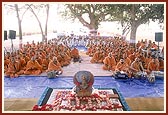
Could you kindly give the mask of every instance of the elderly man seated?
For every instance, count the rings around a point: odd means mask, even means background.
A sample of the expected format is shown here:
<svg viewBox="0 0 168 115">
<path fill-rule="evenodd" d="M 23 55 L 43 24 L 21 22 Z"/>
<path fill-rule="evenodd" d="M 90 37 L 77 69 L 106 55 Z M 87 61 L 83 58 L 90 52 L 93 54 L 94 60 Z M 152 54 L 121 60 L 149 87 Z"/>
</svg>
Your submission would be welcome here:
<svg viewBox="0 0 168 115">
<path fill-rule="evenodd" d="M 57 57 L 54 56 L 52 60 L 50 61 L 48 65 L 48 69 L 46 71 L 49 78 L 53 78 L 54 77 L 58 74 L 62 74 L 63 72 L 62 68 L 60 63 L 58 62 Z"/>
<path fill-rule="evenodd" d="M 130 70 L 133 76 L 137 78 L 140 78 L 142 76 L 146 76 L 146 71 L 143 66 L 142 63 L 138 57 L 136 58 L 135 59 L 131 64 Z"/>
</svg>

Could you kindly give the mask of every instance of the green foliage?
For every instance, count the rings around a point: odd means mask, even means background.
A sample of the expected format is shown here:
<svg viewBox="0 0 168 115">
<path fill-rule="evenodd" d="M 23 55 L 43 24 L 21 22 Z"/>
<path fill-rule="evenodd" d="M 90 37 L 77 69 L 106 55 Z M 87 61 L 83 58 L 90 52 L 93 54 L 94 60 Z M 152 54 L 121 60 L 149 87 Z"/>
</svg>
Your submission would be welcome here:
<svg viewBox="0 0 168 115">
<path fill-rule="evenodd" d="M 65 18 L 66 17 L 68 17 L 70 19 L 75 20 L 77 17 L 81 23 L 87 22 L 88 23 L 83 26 L 89 26 L 88 24 L 94 24 L 91 22 L 94 22 L 96 28 L 98 28 L 98 25 L 103 21 L 117 21 L 121 22 L 122 26 L 127 25 L 127 26 L 134 22 L 136 22 L 138 25 L 147 23 L 148 22 L 151 20 L 154 21 L 159 20 L 160 23 L 163 23 L 164 19 L 164 4 L 66 4 L 66 9 L 63 14 Z M 89 18 L 89 21 L 86 21 L 83 17 L 83 15 L 85 15 L 87 14 Z M 82 21 L 80 21 L 80 18 L 82 17 Z"/>
<path fill-rule="evenodd" d="M 100 23 L 100 22 L 108 20 L 108 18 L 112 18 L 110 16 L 111 13 L 115 11 L 115 8 L 111 7 L 110 8 L 108 4 L 66 4 L 65 7 L 66 5 L 66 10 L 62 13 L 65 18 L 67 18 L 67 17 L 72 20 L 75 20 L 77 18 L 82 24 L 90 29 L 98 29 L 98 27 Z"/>
</svg>

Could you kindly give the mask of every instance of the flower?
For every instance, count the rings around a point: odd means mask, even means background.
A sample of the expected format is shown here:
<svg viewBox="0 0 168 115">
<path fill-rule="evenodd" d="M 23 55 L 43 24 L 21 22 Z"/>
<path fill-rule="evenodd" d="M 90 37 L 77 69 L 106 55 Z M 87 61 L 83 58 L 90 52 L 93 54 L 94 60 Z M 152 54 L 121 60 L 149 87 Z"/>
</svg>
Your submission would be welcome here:
<svg viewBox="0 0 168 115">
<path fill-rule="evenodd" d="M 53 108 L 51 104 L 47 104 L 42 106 L 36 105 L 34 106 L 32 111 L 49 111 L 53 110 Z"/>
<path fill-rule="evenodd" d="M 38 105 L 35 105 L 32 110 L 33 111 L 39 111 L 40 109 Z"/>
<path fill-rule="evenodd" d="M 73 94 L 69 91 L 57 91 L 55 98 L 55 99 L 52 104 L 47 104 L 42 106 L 36 105 L 34 106 L 32 110 L 35 111 L 59 111 L 63 109 L 72 111 L 79 110 L 79 109 L 83 111 L 89 110 L 96 111 L 97 111 L 97 109 L 112 111 L 117 109 L 118 108 L 122 108 L 122 105 L 121 105 L 115 101 L 112 101 L 110 97 L 109 97 L 107 92 L 105 91 L 98 91 L 98 93 L 94 93 L 90 96 L 80 97 L 75 94 Z M 68 102 L 65 104 L 61 103 L 64 101 Z M 102 104 L 103 101 L 103 106 Z"/>
</svg>

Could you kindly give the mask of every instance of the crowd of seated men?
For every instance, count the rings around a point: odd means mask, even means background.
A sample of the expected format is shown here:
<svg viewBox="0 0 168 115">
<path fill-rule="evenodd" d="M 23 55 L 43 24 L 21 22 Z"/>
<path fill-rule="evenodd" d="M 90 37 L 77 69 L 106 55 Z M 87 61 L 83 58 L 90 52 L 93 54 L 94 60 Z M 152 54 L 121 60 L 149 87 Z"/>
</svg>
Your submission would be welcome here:
<svg viewBox="0 0 168 115">
<path fill-rule="evenodd" d="M 59 39 L 54 39 L 50 40 L 47 42 L 39 42 L 35 43 L 33 40 L 32 43 L 26 42 L 28 43 L 24 44 L 22 48 L 18 50 L 11 52 L 6 52 L 4 58 L 4 71 L 5 75 L 11 77 L 11 78 L 16 77 L 17 77 L 20 75 L 39 75 L 44 72 L 55 71 L 61 71 L 62 74 L 63 72 L 62 67 L 69 65 L 71 62 L 71 60 L 78 61 L 80 58 L 79 52 L 77 48 L 76 47 L 72 47 L 70 48 L 64 41 L 64 43 L 60 41 L 66 38 L 63 38 Z"/>
<path fill-rule="evenodd" d="M 155 54 L 154 56 L 152 50 L 158 51 L 158 46 L 153 41 L 152 43 L 150 39 L 147 43 L 147 40 L 143 41 L 143 40 L 137 42 L 133 47 L 130 43 L 123 39 L 119 37 L 110 37 L 112 38 L 100 39 L 102 38 L 93 39 L 89 39 L 88 44 L 87 43 L 88 48 L 86 54 L 91 57 L 90 63 L 99 63 L 103 64 L 102 68 L 103 70 L 114 71 L 123 71 L 127 73 L 130 77 L 135 75 L 139 72 L 143 72 L 143 71 L 149 74 L 153 71 L 163 71 L 164 69 L 164 59 L 156 56 Z M 164 52 L 162 49 L 162 53 Z M 144 50 L 145 48 L 145 52 Z"/>
<path fill-rule="evenodd" d="M 79 52 L 76 46 L 83 46 L 87 47 L 86 55 L 91 57 L 90 63 L 98 63 L 103 64 L 102 67 L 103 70 L 114 71 L 123 71 L 127 72 L 130 77 L 140 71 L 145 71 L 149 74 L 155 70 L 164 70 L 164 62 L 163 58 L 156 58 L 152 53 L 151 49 L 157 50 L 157 45 L 153 42 L 145 40 L 145 41 L 141 40 L 133 46 L 126 40 L 119 37 L 79 37 L 77 38 L 69 36 L 63 36 L 65 37 L 55 38 L 46 42 L 40 42 L 34 43 L 34 41 L 31 43 L 27 42 L 22 48 L 16 51 L 12 52 L 6 52 L 4 58 L 4 72 L 6 76 L 14 77 L 18 77 L 18 76 L 23 74 L 28 75 L 39 75 L 43 72 L 55 71 L 59 71 L 63 73 L 62 67 L 67 66 L 71 63 L 71 59 L 75 62 L 79 60 L 80 58 Z M 144 49 L 146 50 L 144 53 Z"/>
</svg>

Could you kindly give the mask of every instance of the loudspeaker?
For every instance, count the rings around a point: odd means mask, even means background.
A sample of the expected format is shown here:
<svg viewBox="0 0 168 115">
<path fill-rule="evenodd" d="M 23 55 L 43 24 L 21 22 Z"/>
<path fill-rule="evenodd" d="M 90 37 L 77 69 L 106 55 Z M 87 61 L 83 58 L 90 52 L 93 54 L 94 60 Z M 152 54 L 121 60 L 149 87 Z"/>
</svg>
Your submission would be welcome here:
<svg viewBox="0 0 168 115">
<path fill-rule="evenodd" d="M 163 32 L 156 32 L 155 35 L 155 41 L 158 42 L 162 42 L 163 40 Z"/>
<path fill-rule="evenodd" d="M 7 40 L 7 31 L 4 31 L 4 40 Z"/>
<path fill-rule="evenodd" d="M 9 30 L 9 38 L 12 39 L 16 39 L 16 31 L 13 30 Z"/>
</svg>

